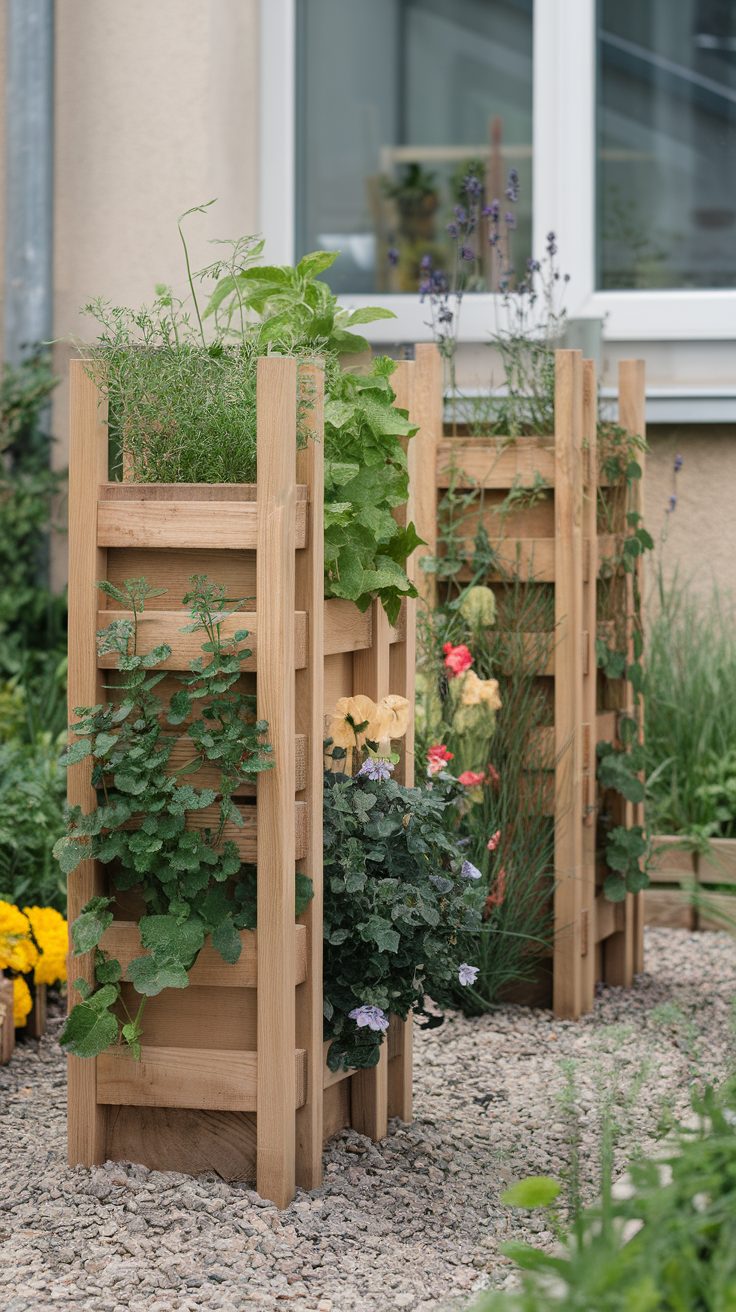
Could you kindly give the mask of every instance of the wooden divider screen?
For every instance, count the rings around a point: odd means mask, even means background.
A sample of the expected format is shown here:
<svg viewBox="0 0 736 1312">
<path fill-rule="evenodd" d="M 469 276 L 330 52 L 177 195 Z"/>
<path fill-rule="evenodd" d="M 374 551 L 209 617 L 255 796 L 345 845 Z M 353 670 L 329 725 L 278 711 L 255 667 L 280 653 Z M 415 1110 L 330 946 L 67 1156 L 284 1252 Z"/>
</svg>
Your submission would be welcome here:
<svg viewBox="0 0 736 1312">
<path fill-rule="evenodd" d="M 596 782 L 596 742 L 617 739 L 617 710 L 629 709 L 629 684 L 612 687 L 597 670 L 596 640 L 599 624 L 597 585 L 600 560 L 626 530 L 625 508 L 615 505 L 607 536 L 601 535 L 598 520 L 599 490 L 606 480 L 599 474 L 597 450 L 597 396 L 594 364 L 573 350 L 556 352 L 555 433 L 514 438 L 453 436 L 443 431 L 442 365 L 436 346 L 417 346 L 414 392 L 421 396 L 423 422 L 415 453 L 416 528 L 428 546 L 419 550 L 432 556 L 437 553 L 439 500 L 451 484 L 460 490 L 477 489 L 481 499 L 472 512 L 473 529 L 482 522 L 504 572 L 486 577 L 491 586 L 513 578 L 531 586 L 554 586 L 554 633 L 542 675 L 554 680 L 547 766 L 555 781 L 547 804 L 555 825 L 552 995 L 554 1010 L 560 1017 L 577 1017 L 592 1007 L 596 979 L 628 986 L 642 965 L 641 896 L 627 895 L 625 903 L 611 903 L 602 897 L 603 870 L 596 853 L 596 819 L 600 802 Z M 644 379 L 641 361 L 624 361 L 619 370 L 619 422 L 632 434 L 644 435 Z M 508 491 L 546 485 L 547 491 L 531 505 L 499 513 Z M 418 586 L 425 605 L 434 606 L 442 583 L 418 568 Z M 635 619 L 629 584 L 620 605 L 630 643 Z M 629 807 L 618 823 L 639 823 Z M 532 648 L 537 635 L 528 635 Z"/>
<path fill-rule="evenodd" d="M 377 1138 L 385 1135 L 387 1115 L 411 1116 L 411 1047 L 409 1027 L 393 1018 L 381 1065 L 374 1071 L 335 1075 L 326 1068 L 322 1031 L 322 882 L 323 718 L 342 694 L 396 692 L 413 698 L 415 608 L 406 602 L 395 630 L 389 627 L 380 605 L 363 615 L 349 602 L 323 599 L 322 372 L 288 358 L 259 360 L 257 387 L 257 485 L 136 484 L 109 480 L 106 408 L 82 361 L 72 362 L 71 393 L 69 631 L 69 710 L 105 701 L 108 657 L 97 657 L 96 632 L 121 614 L 96 585 L 141 576 L 167 593 L 151 600 L 139 626 L 142 649 L 166 641 L 173 649 L 164 669 L 183 670 L 198 652 L 198 638 L 181 632 L 189 617 L 180 604 L 192 573 L 205 573 L 231 596 L 252 598 L 234 627 L 247 629 L 254 656 L 243 665 L 243 686 L 256 692 L 259 716 L 267 720 L 276 765 L 238 796 L 244 826 L 227 828 L 243 859 L 258 864 L 258 931 L 243 933 L 239 963 L 227 965 L 209 945 L 201 951 L 185 990 L 166 990 L 146 1003 L 141 1062 L 117 1047 L 92 1060 L 69 1057 L 69 1157 L 72 1164 L 92 1164 L 108 1158 L 141 1162 L 154 1169 L 194 1172 L 213 1169 L 227 1179 L 255 1179 L 259 1193 L 284 1206 L 298 1185 L 312 1189 L 322 1182 L 322 1142 L 347 1124 Z M 140 950 L 136 920 L 143 907 L 135 893 L 118 893 L 103 946 L 126 966 Z M 69 922 L 92 896 L 109 892 L 108 876 L 99 863 L 87 861 L 68 878 Z M 69 770 L 69 801 L 91 811 L 96 803 L 88 762 Z M 312 440 L 297 450 L 297 387 L 309 388 Z M 294 917 L 295 869 L 311 877 L 315 896 L 297 924 Z M 398 370 L 399 403 L 410 406 L 413 363 Z M 94 980 L 91 954 L 74 960 L 69 977 Z M 402 762 L 403 778 L 412 779 L 414 749 L 408 740 Z"/>
</svg>

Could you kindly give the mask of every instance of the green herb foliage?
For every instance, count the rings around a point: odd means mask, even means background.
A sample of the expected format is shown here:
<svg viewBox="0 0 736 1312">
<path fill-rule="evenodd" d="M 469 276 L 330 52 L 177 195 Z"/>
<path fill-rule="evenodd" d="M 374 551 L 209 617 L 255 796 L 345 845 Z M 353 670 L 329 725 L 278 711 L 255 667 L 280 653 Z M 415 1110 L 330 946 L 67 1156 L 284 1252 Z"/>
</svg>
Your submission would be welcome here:
<svg viewBox="0 0 736 1312">
<path fill-rule="evenodd" d="M 570 1312 L 723 1312 L 736 1306 L 736 1100 L 732 1087 L 717 1095 L 710 1089 L 693 1100 L 697 1119 L 695 1128 L 680 1128 L 673 1141 L 654 1158 L 635 1160 L 630 1166 L 631 1195 L 621 1201 L 612 1197 L 610 1169 L 604 1178 L 600 1204 L 581 1210 L 570 1233 L 565 1236 L 554 1207 L 557 1183 L 544 1178 L 520 1183 L 502 1197 L 509 1206 L 548 1209 L 544 1222 L 560 1235 L 561 1249 L 553 1254 L 522 1244 L 506 1245 L 504 1251 L 521 1267 L 521 1290 L 487 1295 L 475 1306 L 476 1312 L 550 1312 L 563 1308 Z M 627 1222 L 634 1232 L 625 1234 Z"/>
<path fill-rule="evenodd" d="M 142 579 L 127 579 L 122 590 L 106 582 L 100 585 L 116 604 L 132 612 L 132 619 L 115 621 L 98 635 L 100 654 L 113 653 L 121 678 L 115 703 L 76 710 L 75 739 L 65 758 L 68 765 L 90 758 L 99 805 L 87 815 L 77 806 L 69 811 L 69 833 L 56 844 L 55 854 L 67 875 L 91 856 L 109 867 L 112 890 L 139 888 L 147 911 L 139 922 L 141 945 L 148 952 L 131 961 L 127 976 L 142 999 L 136 1016 L 126 1013 L 120 991 L 120 964 L 98 948 L 101 937 L 112 918 L 111 898 L 93 898 L 71 929 L 76 954 L 95 951 L 96 990 L 81 986 L 82 1000 L 71 1011 L 60 1041 L 77 1056 L 93 1056 L 120 1038 L 138 1054 L 144 1000 L 166 988 L 182 988 L 207 936 L 225 961 L 236 962 L 242 949 L 238 931 L 255 925 L 252 874 L 242 867 L 235 843 L 222 840 L 225 823 L 243 824 L 242 814 L 231 799 L 236 786 L 271 766 L 270 749 L 263 741 L 268 725 L 255 719 L 253 698 L 237 688 L 242 662 L 251 654 L 243 644 L 248 635 L 244 628 L 226 640 L 221 624 L 242 606 L 202 576 L 194 576 L 184 602 L 190 609 L 191 622 L 185 631 L 203 634 L 202 650 L 166 709 L 155 690 L 165 675 L 156 668 L 172 654 L 165 644 L 141 655 L 137 650 L 138 623 L 148 598 L 161 594 Z M 175 735 L 164 730 L 183 728 L 191 743 L 191 760 L 175 772 L 169 766 Z M 196 788 L 185 777 L 205 764 L 219 771 L 218 789 Z M 188 816 L 214 806 L 217 818 L 209 828 L 188 828 Z"/>
<path fill-rule="evenodd" d="M 332 1040 L 327 1059 L 331 1070 L 372 1067 L 379 1059 L 382 1034 L 357 1026 L 348 1013 L 361 1006 L 372 1006 L 405 1019 L 413 1007 L 422 1008 L 426 989 L 439 1004 L 451 998 L 461 958 L 459 943 L 479 926 L 481 898 L 475 885 L 460 874 L 462 859 L 446 823 L 446 813 L 454 808 L 457 789 L 441 784 L 410 789 L 390 779 L 375 780 L 328 771 L 325 776 L 324 831 L 324 980 L 325 1037 Z M 335 749 L 335 760 L 345 754 Z"/>
</svg>

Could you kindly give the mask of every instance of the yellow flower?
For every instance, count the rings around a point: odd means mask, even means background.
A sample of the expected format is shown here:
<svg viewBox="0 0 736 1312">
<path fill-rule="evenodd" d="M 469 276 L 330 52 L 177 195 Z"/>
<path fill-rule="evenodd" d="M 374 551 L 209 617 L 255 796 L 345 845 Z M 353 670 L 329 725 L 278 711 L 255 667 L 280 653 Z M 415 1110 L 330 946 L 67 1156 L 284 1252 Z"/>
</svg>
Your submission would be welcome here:
<svg viewBox="0 0 736 1312">
<path fill-rule="evenodd" d="M 327 736 L 331 738 L 335 746 L 342 748 L 356 747 L 356 735 L 354 726 L 368 725 L 357 736 L 359 743 L 366 736 L 373 741 L 378 740 L 372 731 L 382 726 L 377 723 L 378 709 L 375 703 L 369 697 L 362 695 L 339 698 L 332 717 L 327 717 Z"/>
<path fill-rule="evenodd" d="M 30 922 L 35 940 L 41 954 L 34 971 L 34 983 L 51 985 L 63 982 L 67 979 L 67 958 L 68 944 L 67 923 L 62 915 L 51 907 L 25 907 L 24 912 Z"/>
<path fill-rule="evenodd" d="M 14 1024 L 16 1028 L 24 1026 L 28 1015 L 32 1008 L 32 999 L 26 980 L 17 976 L 13 981 L 14 1003 Z"/>
<path fill-rule="evenodd" d="M 377 708 L 380 716 L 382 712 L 387 723 L 380 736 L 382 738 L 397 739 L 405 735 L 409 724 L 410 712 L 410 704 L 407 699 L 397 694 L 390 694 L 381 699 Z M 373 740 L 380 741 L 377 735 L 375 740 L 369 732 L 367 736 Z"/>
<path fill-rule="evenodd" d="M 30 925 L 27 919 L 18 908 L 4 901 L 0 901 L 0 970 L 9 969 L 25 974 L 34 967 L 38 959 L 38 952 L 30 936 Z"/>
<path fill-rule="evenodd" d="M 458 607 L 461 616 L 471 625 L 477 627 L 491 627 L 495 621 L 496 605 L 495 595 L 489 587 L 482 585 L 476 585 L 467 589 L 460 601 Z"/>
<path fill-rule="evenodd" d="M 469 670 L 464 675 L 461 693 L 461 705 L 466 706 L 486 705 L 490 710 L 500 710 L 502 705 L 499 693 L 499 685 L 496 679 L 481 680 L 474 671 Z"/>
</svg>

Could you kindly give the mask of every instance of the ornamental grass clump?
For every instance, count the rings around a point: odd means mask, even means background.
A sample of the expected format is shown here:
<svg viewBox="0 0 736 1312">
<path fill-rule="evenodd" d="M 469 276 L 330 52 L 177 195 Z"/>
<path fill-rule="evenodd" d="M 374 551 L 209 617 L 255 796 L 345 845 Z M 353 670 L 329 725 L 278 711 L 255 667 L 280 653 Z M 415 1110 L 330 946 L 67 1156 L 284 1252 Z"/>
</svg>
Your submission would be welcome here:
<svg viewBox="0 0 736 1312">
<path fill-rule="evenodd" d="M 482 895 L 445 818 L 456 805 L 459 789 L 445 780 L 409 789 L 391 777 L 398 758 L 390 753 L 389 741 L 405 735 L 410 709 L 406 700 L 393 694 L 376 703 L 363 696 L 341 699 L 328 723 L 327 755 L 330 767 L 325 774 L 324 825 L 324 985 L 325 1038 L 331 1040 L 327 1061 L 332 1070 L 375 1066 L 391 1014 L 406 1019 L 412 1009 L 422 1012 L 427 991 L 440 1005 L 449 998 L 454 987 L 469 987 L 475 982 L 478 968 L 463 960 L 459 944 L 464 936 L 479 926 Z"/>
</svg>

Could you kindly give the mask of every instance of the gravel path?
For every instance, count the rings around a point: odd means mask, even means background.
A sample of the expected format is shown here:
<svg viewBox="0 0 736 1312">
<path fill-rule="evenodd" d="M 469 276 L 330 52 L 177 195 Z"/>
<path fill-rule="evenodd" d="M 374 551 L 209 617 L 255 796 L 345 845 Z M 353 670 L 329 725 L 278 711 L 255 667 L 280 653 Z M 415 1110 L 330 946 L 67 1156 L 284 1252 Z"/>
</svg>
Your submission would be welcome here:
<svg viewBox="0 0 736 1312">
<path fill-rule="evenodd" d="M 314 1312 L 452 1312 L 469 1307 L 474 1290 L 514 1279 L 498 1245 L 514 1237 L 550 1241 L 542 1220 L 501 1206 L 499 1192 L 527 1174 L 564 1172 L 570 1151 L 571 1121 L 563 1096 L 566 1080 L 574 1079 L 586 1190 L 594 1190 L 598 1116 L 605 1097 L 617 1108 L 622 1161 L 634 1146 L 649 1147 L 667 1110 L 686 1111 L 691 1079 L 719 1079 L 734 1056 L 732 1001 L 736 995 L 736 949 L 727 935 L 656 929 L 648 932 L 647 970 L 632 991 L 603 990 L 593 1015 L 576 1025 L 510 1006 L 476 1022 L 453 1016 L 440 1030 L 416 1034 L 416 1121 L 409 1128 L 394 1122 L 388 1140 L 377 1146 L 350 1131 L 333 1141 L 327 1153 L 325 1187 L 313 1195 L 302 1194 L 281 1214 L 244 1187 L 114 1164 L 88 1171 L 65 1166 L 64 1062 L 53 1039 L 24 1043 L 0 1074 L 0 1304 L 1 1312 L 27 1312 L 67 1306 L 101 1312 L 169 1312 L 202 1309 Z"/>
</svg>

